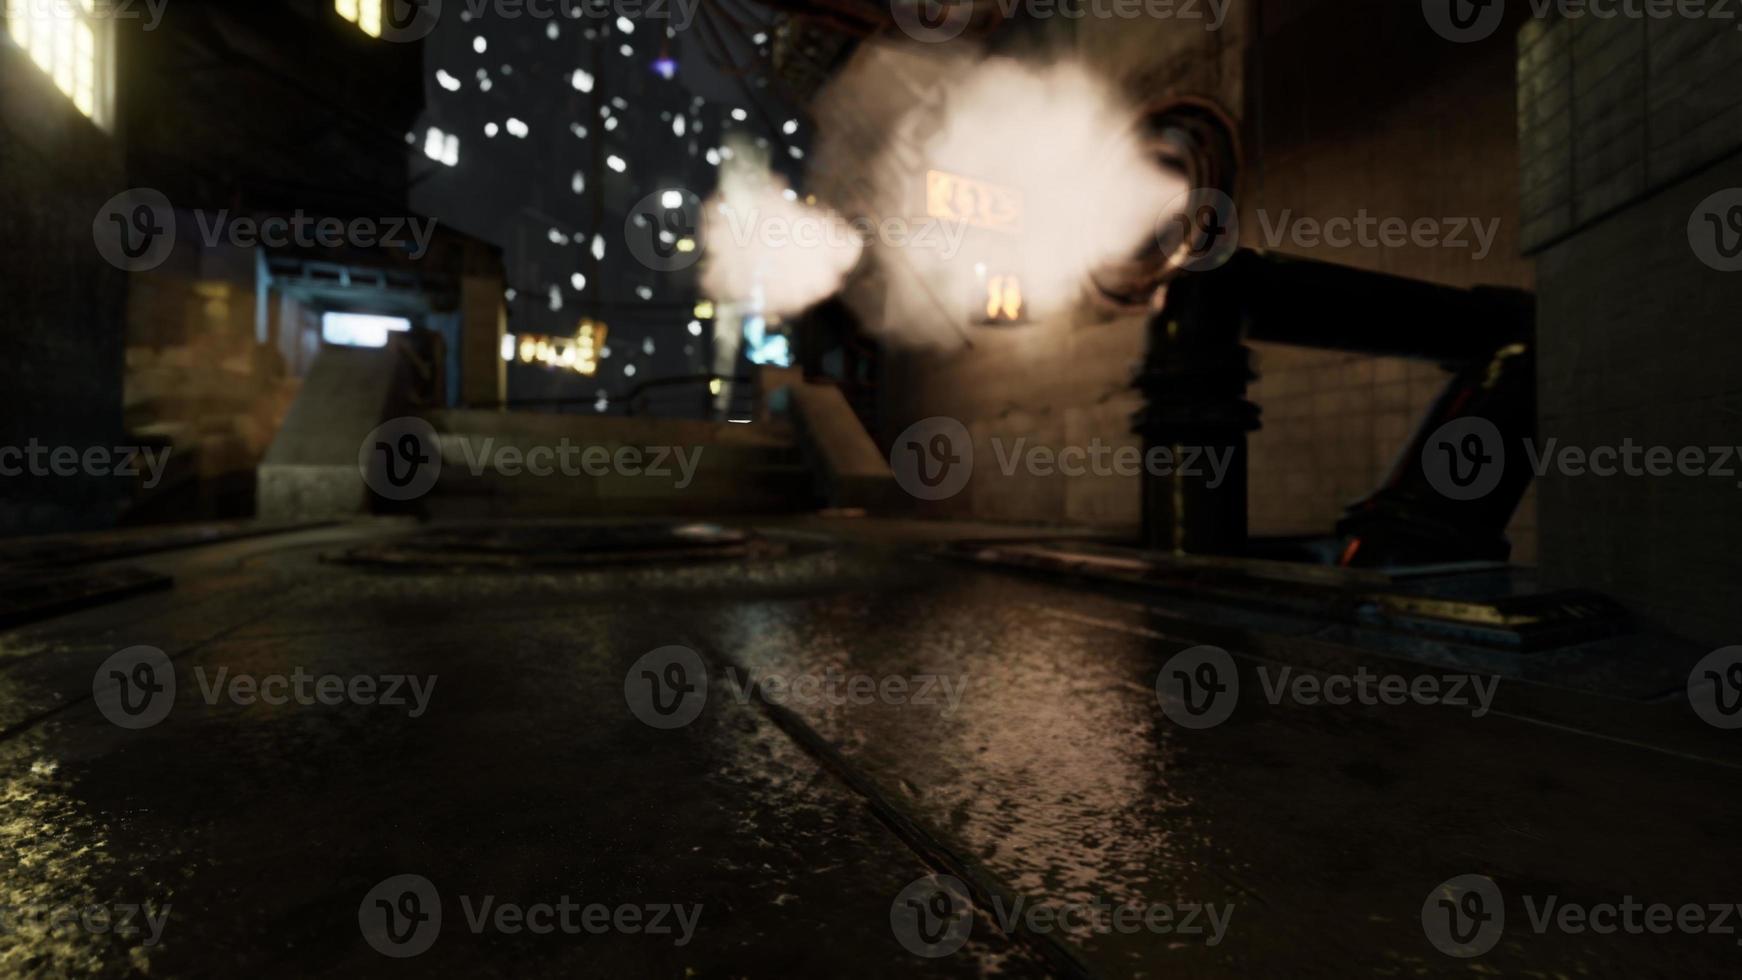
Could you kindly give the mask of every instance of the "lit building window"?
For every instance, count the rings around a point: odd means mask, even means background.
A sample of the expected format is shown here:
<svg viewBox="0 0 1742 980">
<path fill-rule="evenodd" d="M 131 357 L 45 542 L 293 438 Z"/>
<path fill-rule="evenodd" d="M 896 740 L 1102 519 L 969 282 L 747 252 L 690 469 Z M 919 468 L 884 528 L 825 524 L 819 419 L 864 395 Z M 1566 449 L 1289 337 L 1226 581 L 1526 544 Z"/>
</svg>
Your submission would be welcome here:
<svg viewBox="0 0 1742 980">
<path fill-rule="evenodd" d="M 326 312 L 322 318 L 322 339 L 329 344 L 358 347 L 383 347 L 388 343 L 389 334 L 410 331 L 411 322 L 405 318 L 341 312 Z"/>
<path fill-rule="evenodd" d="M 380 37 L 382 32 L 383 4 L 389 0 L 334 0 L 334 8 L 339 15 L 346 20 L 357 25 L 362 31 L 372 37 Z"/>
<path fill-rule="evenodd" d="M 426 136 L 424 148 L 425 155 L 430 159 L 451 167 L 456 166 L 459 160 L 459 138 L 456 134 L 446 133 L 436 127 L 430 127 Z"/>
<path fill-rule="evenodd" d="M 18 2 L 0 4 L 6 10 L 6 29 L 10 37 L 74 104 L 80 112 L 102 126 L 108 126 L 113 61 L 109 21 L 97 8 L 97 0 L 69 0 L 59 4 Z"/>
</svg>

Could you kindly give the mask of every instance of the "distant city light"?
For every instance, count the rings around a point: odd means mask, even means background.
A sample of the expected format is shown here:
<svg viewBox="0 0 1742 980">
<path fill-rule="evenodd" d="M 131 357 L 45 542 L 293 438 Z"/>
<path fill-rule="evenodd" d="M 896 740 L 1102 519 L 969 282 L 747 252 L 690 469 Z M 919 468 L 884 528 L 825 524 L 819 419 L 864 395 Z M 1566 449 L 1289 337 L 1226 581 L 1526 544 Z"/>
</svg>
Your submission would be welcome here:
<svg viewBox="0 0 1742 980">
<path fill-rule="evenodd" d="M 410 331 L 412 322 L 405 318 L 342 312 L 328 312 L 322 315 L 322 338 L 325 343 L 343 346 L 380 348 L 386 346 L 390 333 Z"/>
<path fill-rule="evenodd" d="M 653 71 L 666 80 L 672 80 L 677 72 L 677 63 L 669 57 L 662 56 L 654 61 L 652 65 Z"/>
</svg>

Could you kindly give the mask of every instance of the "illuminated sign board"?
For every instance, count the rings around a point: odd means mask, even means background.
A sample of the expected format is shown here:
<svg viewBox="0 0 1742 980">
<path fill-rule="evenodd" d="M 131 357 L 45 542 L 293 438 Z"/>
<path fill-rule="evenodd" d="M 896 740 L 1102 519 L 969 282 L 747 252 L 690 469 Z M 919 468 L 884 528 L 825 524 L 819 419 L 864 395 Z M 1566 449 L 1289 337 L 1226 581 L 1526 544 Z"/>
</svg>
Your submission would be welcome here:
<svg viewBox="0 0 1742 980">
<path fill-rule="evenodd" d="M 929 170 L 926 175 L 926 212 L 929 217 L 945 221 L 958 222 L 1010 234 L 1021 234 L 1023 204 L 1020 192 L 976 179 L 937 170 Z"/>
<path fill-rule="evenodd" d="M 502 359 L 527 364 L 541 364 L 547 367 L 570 370 L 585 377 L 595 375 L 598 367 L 598 352 L 603 345 L 607 330 L 605 325 L 589 319 L 583 319 L 578 326 L 576 335 L 572 337 L 525 334 L 504 337 Z"/>
</svg>

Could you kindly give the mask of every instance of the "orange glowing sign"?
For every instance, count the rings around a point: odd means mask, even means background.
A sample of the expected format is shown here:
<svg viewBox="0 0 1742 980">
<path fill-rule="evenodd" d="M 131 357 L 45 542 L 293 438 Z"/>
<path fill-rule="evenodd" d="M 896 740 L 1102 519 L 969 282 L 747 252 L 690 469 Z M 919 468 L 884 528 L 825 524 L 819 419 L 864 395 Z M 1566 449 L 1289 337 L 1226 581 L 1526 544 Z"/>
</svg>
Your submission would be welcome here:
<svg viewBox="0 0 1742 980">
<path fill-rule="evenodd" d="M 926 212 L 929 217 L 947 221 L 959 222 L 1011 234 L 1019 234 L 1022 229 L 1022 197 L 1018 191 L 975 179 L 938 170 L 929 170 L 926 175 Z"/>
</svg>

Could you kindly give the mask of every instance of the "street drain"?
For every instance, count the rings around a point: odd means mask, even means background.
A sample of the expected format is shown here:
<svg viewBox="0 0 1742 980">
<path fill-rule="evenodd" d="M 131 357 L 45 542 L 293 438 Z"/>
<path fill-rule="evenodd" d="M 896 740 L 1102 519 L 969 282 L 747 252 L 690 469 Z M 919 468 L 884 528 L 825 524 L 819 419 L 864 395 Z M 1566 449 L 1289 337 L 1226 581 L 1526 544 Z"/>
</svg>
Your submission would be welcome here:
<svg viewBox="0 0 1742 980">
<path fill-rule="evenodd" d="M 324 556 L 325 560 L 344 564 L 424 571 L 542 570 L 654 563 L 679 563 L 768 557 L 784 551 L 784 547 L 752 532 L 702 523 L 648 524 L 596 525 L 498 525 L 429 529 L 401 538 L 367 544 Z"/>
</svg>

